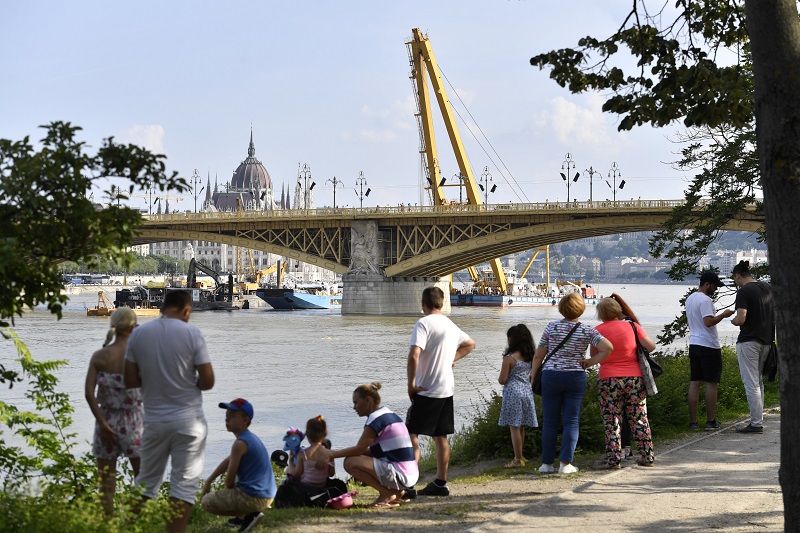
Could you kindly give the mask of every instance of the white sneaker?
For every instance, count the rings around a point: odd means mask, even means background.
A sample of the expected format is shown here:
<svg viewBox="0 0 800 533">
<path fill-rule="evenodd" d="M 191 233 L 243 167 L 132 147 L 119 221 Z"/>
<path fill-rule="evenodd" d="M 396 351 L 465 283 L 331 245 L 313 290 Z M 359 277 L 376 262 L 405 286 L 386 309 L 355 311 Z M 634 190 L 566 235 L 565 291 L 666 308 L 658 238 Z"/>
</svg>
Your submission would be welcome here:
<svg viewBox="0 0 800 533">
<path fill-rule="evenodd" d="M 575 466 L 572 464 L 564 464 L 562 463 L 559 468 L 558 473 L 561 474 L 568 474 L 575 473 L 579 471 L 579 468 Z"/>
<path fill-rule="evenodd" d="M 539 472 L 545 474 L 554 473 L 555 471 L 553 464 L 543 464 L 538 468 Z"/>
</svg>

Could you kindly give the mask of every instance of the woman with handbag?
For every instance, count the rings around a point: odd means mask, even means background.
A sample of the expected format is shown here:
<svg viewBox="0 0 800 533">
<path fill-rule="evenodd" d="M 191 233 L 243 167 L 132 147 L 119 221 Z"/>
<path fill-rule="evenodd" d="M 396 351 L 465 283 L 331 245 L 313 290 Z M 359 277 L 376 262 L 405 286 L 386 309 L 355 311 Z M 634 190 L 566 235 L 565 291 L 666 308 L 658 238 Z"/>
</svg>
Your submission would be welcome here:
<svg viewBox="0 0 800 533">
<path fill-rule="evenodd" d="M 639 360 L 637 342 L 647 351 L 655 350 L 655 344 L 641 327 L 632 311 L 620 296 L 612 294 L 610 298 L 604 298 L 597 305 L 597 314 L 602 323 L 595 328 L 613 344 L 614 348 L 609 357 L 598 361 L 600 365 L 598 385 L 600 409 L 606 431 L 606 444 L 608 469 L 619 469 L 623 453 L 620 438 L 620 429 L 621 421 L 627 419 L 632 435 L 638 446 L 640 454 L 638 465 L 652 467 L 654 463 L 654 457 L 651 433 L 648 419 L 646 400 L 647 395 Z M 595 348 L 590 351 L 594 357 L 583 363 L 588 366 L 594 358 Z"/>
<path fill-rule="evenodd" d="M 559 473 L 573 473 L 579 470 L 572 463 L 579 433 L 580 414 L 587 383 L 587 375 L 582 363 L 586 356 L 587 347 L 591 345 L 596 348 L 598 361 L 609 355 L 614 347 L 595 328 L 582 324 L 578 320 L 585 310 L 585 302 L 579 293 L 571 293 L 561 298 L 557 307 L 564 318 L 550 323 L 545 329 L 534 355 L 531 374 L 533 378 L 541 371 L 542 402 L 543 408 L 542 437 L 542 463 L 539 473 L 553 473 L 559 424 L 563 427 L 561 444 Z"/>
</svg>

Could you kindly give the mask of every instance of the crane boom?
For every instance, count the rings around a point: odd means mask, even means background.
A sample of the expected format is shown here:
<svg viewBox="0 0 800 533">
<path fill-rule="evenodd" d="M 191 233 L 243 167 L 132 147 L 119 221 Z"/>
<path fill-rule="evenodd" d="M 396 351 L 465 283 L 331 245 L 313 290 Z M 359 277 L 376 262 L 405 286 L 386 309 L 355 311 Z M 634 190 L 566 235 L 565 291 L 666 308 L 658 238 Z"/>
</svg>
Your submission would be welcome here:
<svg viewBox="0 0 800 533">
<path fill-rule="evenodd" d="M 419 28 L 414 28 L 412 41 L 407 43 L 412 65 L 411 75 L 414 80 L 423 137 L 428 177 L 434 205 L 442 205 L 446 203 L 438 160 L 427 79 L 429 75 L 460 172 L 461 181 L 466 190 L 469 205 L 482 205 L 480 193 L 458 130 L 453 111 L 442 80 L 442 76 L 429 41 Z M 500 288 L 504 293 L 507 289 L 507 280 L 499 258 L 490 260 L 490 265 Z M 478 280 L 477 270 L 471 266 L 468 271 L 474 282 Z"/>
</svg>

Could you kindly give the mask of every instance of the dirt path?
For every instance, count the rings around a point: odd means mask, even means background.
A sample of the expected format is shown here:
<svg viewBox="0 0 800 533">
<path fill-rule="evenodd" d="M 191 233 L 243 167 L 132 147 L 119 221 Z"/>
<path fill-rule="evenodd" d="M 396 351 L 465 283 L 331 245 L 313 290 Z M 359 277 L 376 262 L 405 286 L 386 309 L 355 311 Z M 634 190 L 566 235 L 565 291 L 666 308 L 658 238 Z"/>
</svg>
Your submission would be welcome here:
<svg viewBox="0 0 800 533">
<path fill-rule="evenodd" d="M 495 477 L 503 461 L 486 462 L 467 468 L 453 469 L 450 484 L 451 496 L 444 498 L 421 497 L 399 508 L 383 510 L 351 510 L 283 527 L 281 531 L 302 531 L 311 527 L 339 531 L 378 531 L 397 532 L 425 528 L 444 532 L 493 529 L 584 531 L 588 529 L 624 531 L 708 531 L 783 531 L 782 499 L 777 476 L 779 462 L 780 414 L 771 412 L 765 420 L 764 435 L 739 435 L 729 425 L 714 433 L 698 432 L 683 440 L 657 446 L 656 468 L 637 467 L 632 460 L 620 471 L 591 470 L 599 463 L 589 460 L 579 461 L 580 473 L 566 476 L 537 474 L 535 462 L 508 477 Z M 368 503 L 368 499 L 359 499 L 358 504 Z M 643 512 L 625 512 L 640 508 Z"/>
</svg>

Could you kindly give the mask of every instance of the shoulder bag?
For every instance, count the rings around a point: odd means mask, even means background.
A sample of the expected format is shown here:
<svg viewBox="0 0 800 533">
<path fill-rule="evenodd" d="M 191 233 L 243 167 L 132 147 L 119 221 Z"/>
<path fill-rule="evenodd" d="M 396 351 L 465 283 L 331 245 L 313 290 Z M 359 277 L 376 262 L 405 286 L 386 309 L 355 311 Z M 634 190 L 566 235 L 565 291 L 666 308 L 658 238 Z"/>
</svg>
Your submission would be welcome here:
<svg viewBox="0 0 800 533">
<path fill-rule="evenodd" d="M 560 349 L 578 328 L 580 325 L 579 321 L 560 343 L 549 353 L 546 356 L 543 360 L 541 365 L 537 373 L 532 382 L 532 390 L 534 394 L 541 396 L 542 392 L 542 386 L 541 379 L 543 366 L 548 361 L 550 357 Z"/>
<path fill-rule="evenodd" d="M 649 353 L 641 344 L 639 340 L 635 324 L 632 320 L 628 320 L 633 330 L 637 348 L 637 355 L 647 394 L 649 396 L 657 394 L 658 390 L 655 382 L 655 378 L 659 377 L 664 371 L 657 362 L 653 360 Z"/>
</svg>

